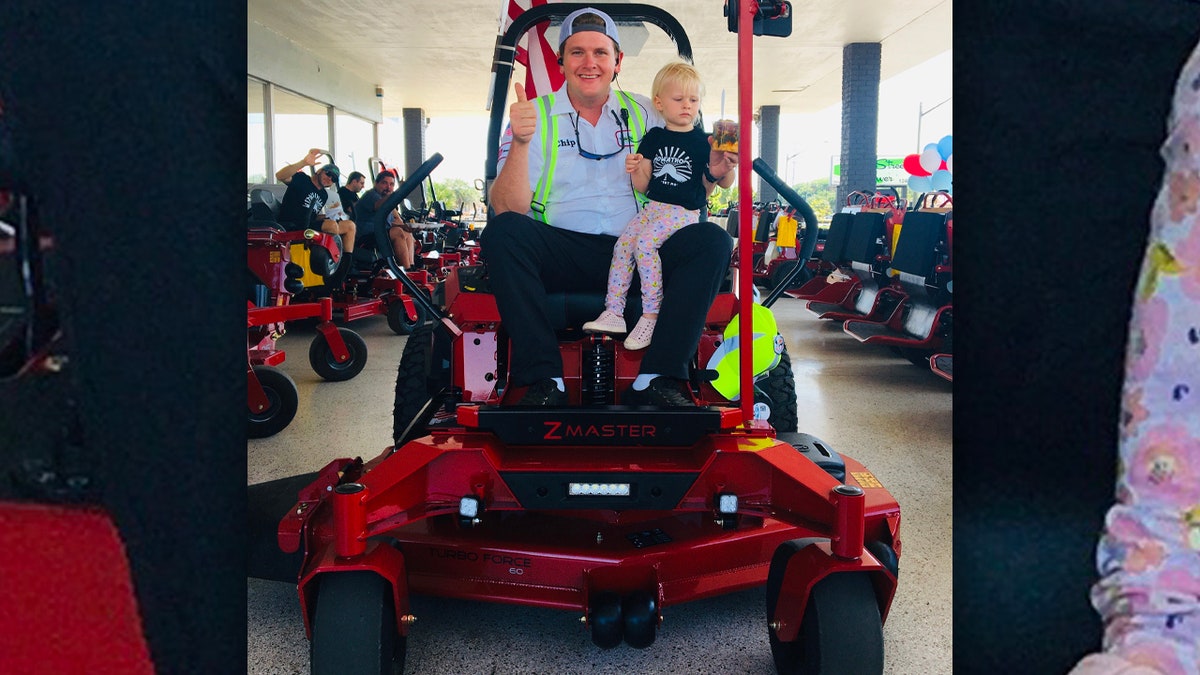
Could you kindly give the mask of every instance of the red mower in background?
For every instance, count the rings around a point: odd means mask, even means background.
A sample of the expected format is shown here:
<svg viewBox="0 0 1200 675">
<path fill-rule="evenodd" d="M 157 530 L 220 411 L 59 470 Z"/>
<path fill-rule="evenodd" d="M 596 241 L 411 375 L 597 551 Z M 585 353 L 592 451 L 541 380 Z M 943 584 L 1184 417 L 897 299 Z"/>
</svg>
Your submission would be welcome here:
<svg viewBox="0 0 1200 675">
<path fill-rule="evenodd" d="M 798 263 L 797 219 L 793 209 L 774 201 L 755 207 L 755 220 L 757 224 L 755 231 L 753 250 L 755 285 L 770 289 L 780 285 Z M 738 217 L 736 208 L 731 213 L 731 222 L 735 222 Z M 822 242 L 818 241 L 816 252 L 820 251 Z M 802 273 L 797 275 L 802 281 L 806 274 Z M 735 252 L 735 265 L 737 256 Z"/>
<path fill-rule="evenodd" d="M 359 223 L 359 244 L 353 254 L 336 273 L 325 274 L 316 270 L 327 262 L 323 255 L 310 270 L 306 262 L 311 248 L 289 238 L 293 260 L 306 272 L 298 277 L 300 289 L 294 292 L 296 302 L 318 302 L 322 297 L 331 299 L 334 319 L 342 324 L 374 316 L 385 316 L 391 329 L 399 335 L 409 335 L 415 327 L 427 322 L 428 318 L 412 300 L 412 293 L 422 293 L 428 296 L 435 290 L 435 280 L 423 269 L 403 270 L 396 261 L 390 244 L 369 244 L 363 240 L 362 232 L 382 233 L 375 241 L 389 242 L 387 231 L 390 225 Z M 252 188 L 250 194 L 250 210 L 257 227 L 281 229 L 276 222 L 279 203 L 285 190 L 283 185 L 263 185 Z M 420 181 L 406 181 L 396 188 L 405 195 L 420 186 Z M 341 241 L 339 236 L 337 259 L 341 261 Z M 411 284 L 400 281 L 404 276 Z"/>
<path fill-rule="evenodd" d="M 666 609 L 691 600 L 766 585 L 766 629 L 776 667 L 782 673 L 873 675 L 883 672 L 883 626 L 895 592 L 901 543 L 899 504 L 867 468 L 811 435 L 795 432 L 795 390 L 783 342 L 773 336 L 780 362 L 755 383 L 752 348 L 739 351 L 738 392 L 756 392 L 733 401 L 717 392 L 703 364 L 725 341 L 752 336 L 750 212 L 748 203 L 740 221 L 741 262 L 735 288 L 720 293 L 709 312 L 691 382 L 696 407 L 664 409 L 613 405 L 638 372 L 640 355 L 608 337 L 583 334 L 578 325 L 597 313 L 603 298 L 562 298 L 560 344 L 571 407 L 552 409 L 509 406 L 523 392 L 508 385 L 507 337 L 482 267 L 458 267 L 446 279 L 446 313 L 419 297 L 436 321 L 409 336 L 398 371 L 393 444 L 373 459 L 337 458 L 305 482 L 278 524 L 278 542 L 285 552 L 303 551 L 298 588 L 315 675 L 402 671 L 407 639 L 420 635 L 408 598 L 418 593 L 564 609 L 581 618 L 597 647 L 652 645 Z M 691 61 L 691 45 L 677 19 L 650 5 L 557 3 L 537 6 L 518 17 L 498 42 L 486 176 L 495 179 L 499 139 L 515 44 L 533 25 L 590 5 L 621 21 L 643 21 L 666 30 L 684 60 Z M 741 195 L 751 195 L 749 165 L 796 207 L 804 203 L 762 160 L 750 161 L 752 34 L 790 35 L 790 3 L 731 0 L 726 4 L 730 30 L 739 34 Z M 758 396 L 781 368 L 791 391 L 790 430 L 787 413 L 756 420 Z M 802 259 L 810 258 L 816 245 L 816 219 L 807 217 Z"/>
<path fill-rule="evenodd" d="M 336 278 L 343 258 L 340 236 L 310 229 L 298 232 L 285 232 L 272 221 L 255 220 L 251 217 L 248 229 L 248 282 L 250 298 L 247 302 L 248 352 L 247 372 L 248 386 L 248 437 L 260 438 L 276 434 L 290 424 L 298 408 L 298 390 L 293 380 L 276 366 L 285 360 L 286 354 L 276 343 L 286 332 L 286 322 L 318 318 L 317 333 L 310 346 L 309 359 L 313 370 L 328 381 L 350 380 L 364 368 L 367 357 L 367 345 L 355 331 L 333 325 L 332 299 L 324 298 L 314 302 L 293 302 L 294 297 L 305 289 L 302 279 L 306 274 L 328 279 Z"/>
<path fill-rule="evenodd" d="M 408 198 L 402 198 L 397 207 L 406 227 L 414 234 L 417 270 L 427 274 L 428 281 L 417 283 L 430 290 L 426 295 L 433 298 L 437 306 L 444 304 L 439 288 L 451 270 L 457 266 L 478 264 L 479 248 L 477 241 L 478 231 L 460 221 L 462 211 L 448 209 L 444 202 L 438 200 L 431 175 L 425 177 L 430 197 L 424 209 L 415 209 Z M 388 171 L 397 176 L 397 169 L 390 169 L 380 160 L 372 158 L 371 164 L 373 173 Z"/>
</svg>

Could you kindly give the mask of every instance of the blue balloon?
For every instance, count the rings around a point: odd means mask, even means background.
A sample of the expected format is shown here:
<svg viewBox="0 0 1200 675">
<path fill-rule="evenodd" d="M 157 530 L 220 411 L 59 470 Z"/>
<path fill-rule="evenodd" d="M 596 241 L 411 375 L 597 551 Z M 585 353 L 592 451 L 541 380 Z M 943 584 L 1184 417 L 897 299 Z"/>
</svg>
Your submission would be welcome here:
<svg viewBox="0 0 1200 675">
<path fill-rule="evenodd" d="M 941 139 L 937 144 L 939 154 L 944 161 L 952 155 L 952 135 L 947 135 Z"/>
<path fill-rule="evenodd" d="M 923 193 L 931 191 L 933 188 L 931 178 L 930 176 L 910 176 L 907 182 L 909 189 L 917 193 Z"/>
<path fill-rule="evenodd" d="M 949 191 L 952 184 L 952 176 L 950 172 L 946 170 L 939 170 L 929 177 L 933 189 L 940 191 Z"/>
<path fill-rule="evenodd" d="M 937 152 L 938 144 L 936 143 L 928 143 L 923 147 L 923 152 L 928 151 L 932 149 Z M 939 154 L 940 156 L 940 151 Z"/>
</svg>

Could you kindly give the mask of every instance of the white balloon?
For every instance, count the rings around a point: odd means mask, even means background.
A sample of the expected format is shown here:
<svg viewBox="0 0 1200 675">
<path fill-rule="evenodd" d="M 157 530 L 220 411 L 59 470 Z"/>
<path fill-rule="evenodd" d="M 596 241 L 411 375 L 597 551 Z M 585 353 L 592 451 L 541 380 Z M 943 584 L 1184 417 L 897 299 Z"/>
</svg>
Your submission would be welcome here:
<svg viewBox="0 0 1200 675">
<path fill-rule="evenodd" d="M 953 161 L 952 163 L 953 154 L 949 155 L 946 160 L 946 170 L 953 173 Z"/>
<path fill-rule="evenodd" d="M 921 167 L 932 174 L 939 170 L 942 160 L 935 146 L 927 148 L 922 152 L 919 159 Z"/>
</svg>

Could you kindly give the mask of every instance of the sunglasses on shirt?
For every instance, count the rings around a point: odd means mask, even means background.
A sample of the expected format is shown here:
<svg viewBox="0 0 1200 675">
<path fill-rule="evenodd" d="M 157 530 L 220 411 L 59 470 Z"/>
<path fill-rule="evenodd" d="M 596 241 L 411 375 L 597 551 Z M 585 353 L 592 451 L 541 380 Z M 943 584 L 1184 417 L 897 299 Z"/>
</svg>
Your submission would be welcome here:
<svg viewBox="0 0 1200 675">
<path fill-rule="evenodd" d="M 571 116 L 574 131 L 576 138 L 576 147 L 581 157 L 591 160 L 602 160 L 613 157 L 628 150 L 629 146 L 627 132 L 622 134 L 622 138 L 625 142 L 614 152 L 606 154 L 599 154 L 583 149 L 578 127 L 578 120 L 577 116 Z M 621 120 L 617 117 L 615 112 L 612 113 L 620 128 Z"/>
</svg>

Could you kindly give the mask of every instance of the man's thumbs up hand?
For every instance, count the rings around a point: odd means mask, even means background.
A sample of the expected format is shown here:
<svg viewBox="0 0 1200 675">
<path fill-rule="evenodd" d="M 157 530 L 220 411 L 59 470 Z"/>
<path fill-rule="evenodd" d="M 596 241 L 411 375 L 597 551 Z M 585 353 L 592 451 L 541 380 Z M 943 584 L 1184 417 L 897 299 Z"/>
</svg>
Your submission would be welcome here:
<svg viewBox="0 0 1200 675">
<path fill-rule="evenodd" d="M 521 83 L 514 83 L 515 102 L 511 104 L 509 111 L 510 123 L 514 143 L 523 144 L 528 144 L 537 128 L 537 112 L 535 104 L 529 101 Z"/>
</svg>

